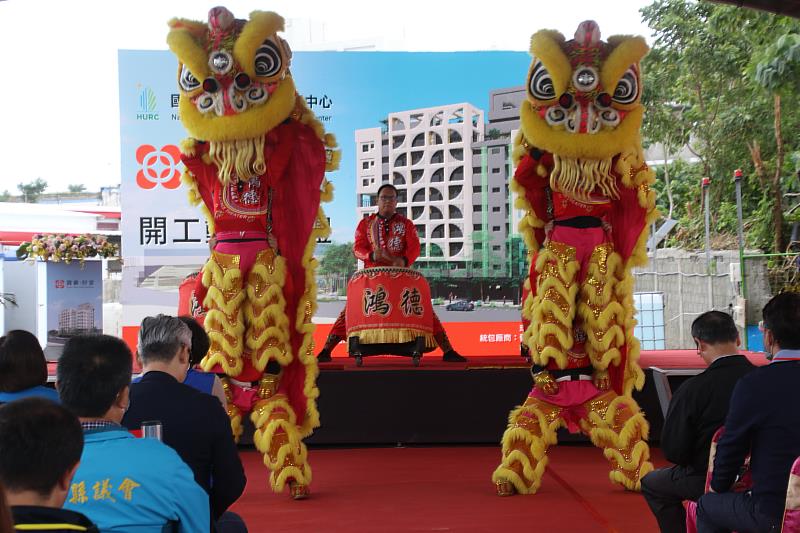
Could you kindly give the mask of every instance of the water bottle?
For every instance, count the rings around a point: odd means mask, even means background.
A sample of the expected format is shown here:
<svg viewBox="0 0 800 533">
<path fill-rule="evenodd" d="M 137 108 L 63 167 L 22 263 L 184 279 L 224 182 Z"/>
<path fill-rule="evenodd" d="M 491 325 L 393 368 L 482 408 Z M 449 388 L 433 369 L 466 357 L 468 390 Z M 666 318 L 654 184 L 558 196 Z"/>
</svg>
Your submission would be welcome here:
<svg viewBox="0 0 800 533">
<path fill-rule="evenodd" d="M 162 442 L 162 425 L 161 421 L 156 420 L 154 421 L 143 421 L 141 425 L 142 433 L 142 438 L 151 438 Z"/>
</svg>

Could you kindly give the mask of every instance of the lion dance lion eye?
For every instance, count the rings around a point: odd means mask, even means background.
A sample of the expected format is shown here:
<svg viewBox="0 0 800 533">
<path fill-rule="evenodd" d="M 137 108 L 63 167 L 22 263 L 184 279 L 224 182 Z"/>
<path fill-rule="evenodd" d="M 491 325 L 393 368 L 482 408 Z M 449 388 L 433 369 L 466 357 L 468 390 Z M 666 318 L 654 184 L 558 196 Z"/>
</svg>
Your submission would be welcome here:
<svg viewBox="0 0 800 533">
<path fill-rule="evenodd" d="M 182 65 L 181 71 L 179 79 L 179 84 L 182 89 L 187 92 L 190 92 L 197 88 L 201 85 L 200 81 L 195 78 L 186 65 Z"/>
<path fill-rule="evenodd" d="M 282 60 L 280 52 L 277 45 L 272 41 L 268 39 L 263 42 L 261 46 L 257 49 L 255 56 L 255 72 L 258 77 L 270 77 L 279 73 L 282 67 Z"/>
<path fill-rule="evenodd" d="M 622 104 L 628 104 L 633 103 L 638 97 L 639 93 L 637 76 L 633 67 L 630 67 L 624 74 L 618 83 L 615 89 L 612 97 L 613 101 Z"/>
<path fill-rule="evenodd" d="M 556 97 L 555 88 L 550 74 L 544 66 L 541 61 L 537 61 L 533 68 L 530 78 L 529 89 L 530 93 L 535 99 L 542 100 L 548 100 Z"/>
</svg>

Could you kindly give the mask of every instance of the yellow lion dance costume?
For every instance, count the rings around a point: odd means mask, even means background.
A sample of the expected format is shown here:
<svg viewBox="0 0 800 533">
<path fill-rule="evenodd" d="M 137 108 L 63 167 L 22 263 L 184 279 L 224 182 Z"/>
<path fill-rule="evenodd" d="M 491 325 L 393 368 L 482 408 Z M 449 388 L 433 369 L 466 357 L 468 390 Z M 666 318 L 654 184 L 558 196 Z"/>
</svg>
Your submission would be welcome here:
<svg viewBox="0 0 800 533">
<path fill-rule="evenodd" d="M 653 469 L 646 441 L 649 426 L 630 392 L 643 386 L 644 376 L 637 364 L 640 346 L 633 334 L 634 320 L 632 267 L 646 263 L 645 245 L 650 222 L 655 218 L 653 174 L 645 163 L 639 135 L 643 113 L 639 62 L 649 49 L 642 37 L 614 36 L 603 42 L 595 21 L 581 22 L 572 41 L 555 31 L 540 31 L 531 38 L 532 63 L 527 78 L 527 99 L 521 107 L 521 130 L 515 141 L 514 157 L 518 165 L 512 185 L 519 197 L 518 206 L 527 212 L 519 227 L 533 256 L 522 317 L 530 324 L 523 337 L 533 359 L 534 387 L 525 403 L 511 412 L 502 443 L 502 462 L 493 475 L 499 496 L 536 493 L 547 464 L 547 447 L 557 443 L 556 431 L 560 426 L 586 434 L 611 463 L 610 479 L 628 489 L 640 490 L 640 478 Z"/>
<path fill-rule="evenodd" d="M 225 374 L 236 381 L 224 379 L 233 433 L 240 437 L 242 415 L 249 410 L 255 427 L 254 441 L 271 473 L 270 485 L 278 493 L 288 484 L 292 498 L 306 498 L 312 477 L 303 440 L 319 423 L 316 380 L 318 374 L 312 338 L 316 300 L 314 247 L 317 240 L 331 231 L 319 202 L 332 200 L 332 187 L 323 176 L 339 164 L 335 143 L 297 93 L 289 69 L 292 51 L 278 35 L 285 23 L 276 13 L 254 11 L 248 20 L 236 19 L 224 6 L 211 9 L 207 22 L 172 19 L 167 44 L 178 59 L 179 108 L 181 120 L 191 137 L 182 143 L 182 159 L 187 169 L 183 177 L 192 204 L 201 204 L 212 234 L 212 253 L 195 287 L 196 315 L 205 315 L 204 324 L 212 345 L 201 365 L 205 371 Z M 257 383 L 255 390 L 236 385 Z"/>
</svg>

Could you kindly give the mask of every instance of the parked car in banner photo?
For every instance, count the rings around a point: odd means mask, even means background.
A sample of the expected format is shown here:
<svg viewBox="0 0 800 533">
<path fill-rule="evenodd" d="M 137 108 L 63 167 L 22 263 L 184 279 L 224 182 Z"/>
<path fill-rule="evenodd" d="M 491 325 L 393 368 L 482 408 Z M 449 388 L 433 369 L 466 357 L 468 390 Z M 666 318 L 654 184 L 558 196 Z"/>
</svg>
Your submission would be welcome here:
<svg viewBox="0 0 800 533">
<path fill-rule="evenodd" d="M 469 301 L 464 300 L 460 300 L 451 303 L 446 306 L 446 310 L 451 311 L 473 311 L 475 307 L 473 303 Z"/>
</svg>

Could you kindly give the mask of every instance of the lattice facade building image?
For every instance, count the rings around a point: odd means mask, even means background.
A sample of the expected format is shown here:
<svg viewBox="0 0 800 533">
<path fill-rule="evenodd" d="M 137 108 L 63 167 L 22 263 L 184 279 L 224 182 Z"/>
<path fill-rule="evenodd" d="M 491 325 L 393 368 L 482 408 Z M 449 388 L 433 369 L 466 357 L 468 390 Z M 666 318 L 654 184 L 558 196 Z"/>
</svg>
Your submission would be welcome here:
<svg viewBox="0 0 800 533">
<path fill-rule="evenodd" d="M 377 191 L 382 184 L 391 183 L 398 189 L 398 211 L 412 220 L 420 237 L 422 252 L 415 266 L 430 276 L 456 278 L 520 277 L 525 267 L 525 251 L 517 230 L 521 212 L 513 208 L 514 198 L 507 185 L 513 171 L 510 157 L 511 141 L 519 123 L 519 103 L 524 97 L 524 88 L 494 90 L 490 95 L 491 105 L 487 123 L 484 111 L 468 103 L 459 103 L 389 113 L 385 121 L 386 127 L 361 129 L 355 131 L 357 212 L 360 218 L 375 211 Z"/>
</svg>

